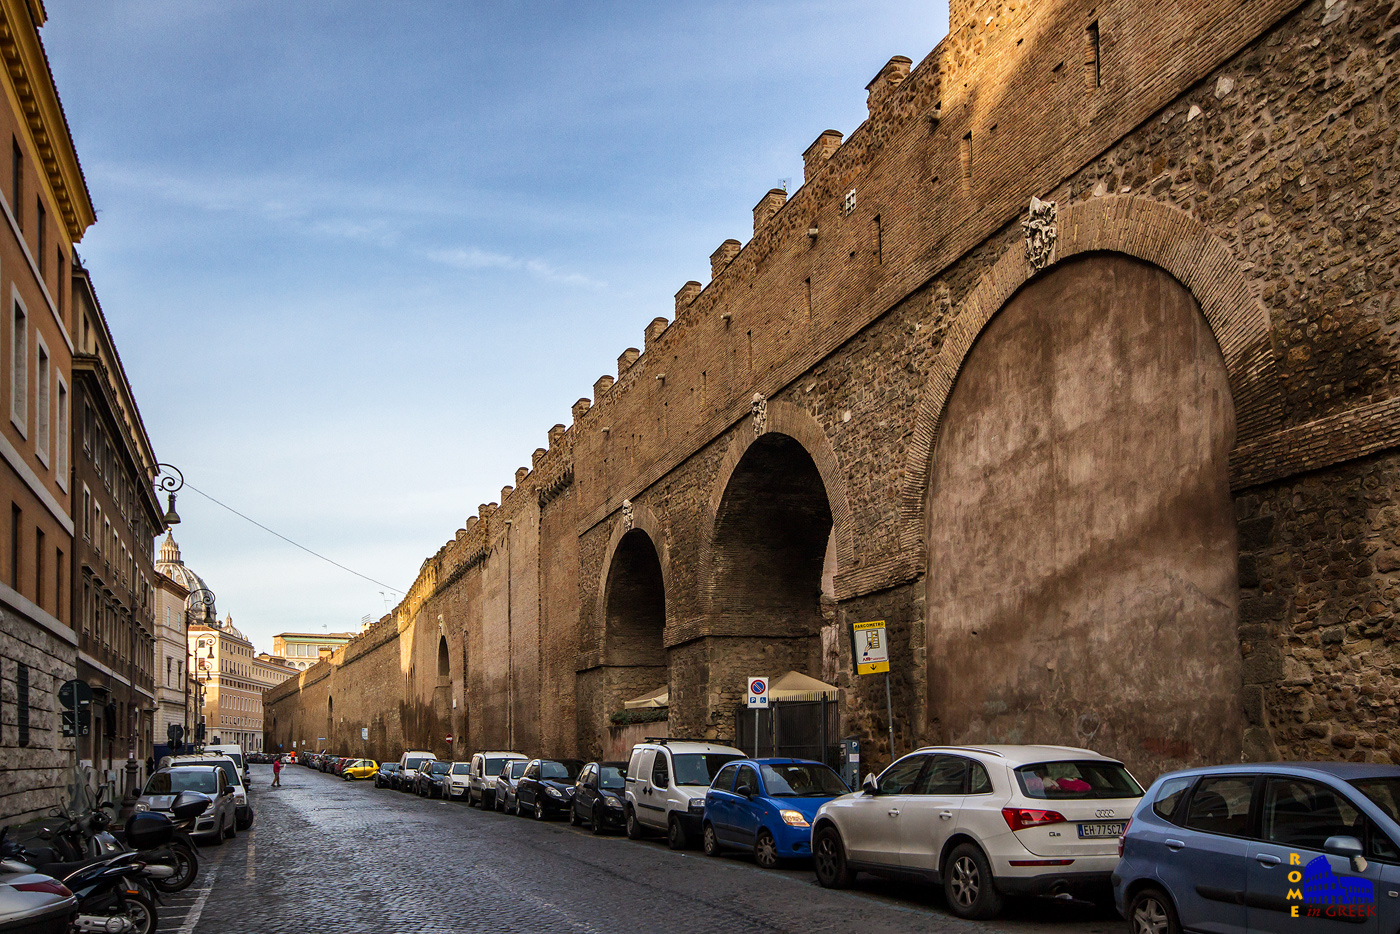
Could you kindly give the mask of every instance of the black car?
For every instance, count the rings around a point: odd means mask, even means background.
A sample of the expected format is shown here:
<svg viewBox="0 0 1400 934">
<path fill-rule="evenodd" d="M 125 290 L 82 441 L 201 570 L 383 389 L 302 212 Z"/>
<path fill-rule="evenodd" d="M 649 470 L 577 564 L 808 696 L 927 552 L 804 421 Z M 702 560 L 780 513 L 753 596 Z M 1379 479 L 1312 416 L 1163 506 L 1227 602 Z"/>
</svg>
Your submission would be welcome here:
<svg viewBox="0 0 1400 934">
<path fill-rule="evenodd" d="M 625 808 L 623 799 L 627 762 L 608 762 L 589 762 L 579 774 L 570 808 L 570 821 L 573 826 L 589 823 L 594 834 L 599 835 L 611 830 L 623 830 L 625 825 Z"/>
<path fill-rule="evenodd" d="M 397 774 L 401 768 L 398 762 L 388 762 L 381 764 L 374 776 L 374 786 L 377 788 L 395 788 Z"/>
<path fill-rule="evenodd" d="M 537 820 L 545 820 L 565 812 L 570 808 L 576 780 L 583 765 L 582 761 L 574 759 L 554 760 L 535 759 L 530 761 L 518 782 L 516 790 L 517 813 L 532 813 Z"/>
<path fill-rule="evenodd" d="M 452 767 L 452 760 L 433 760 L 420 769 L 416 778 L 414 790 L 422 797 L 443 797 L 445 777 Z"/>
<path fill-rule="evenodd" d="M 495 779 L 496 785 L 492 795 L 496 811 L 519 815 L 518 802 L 515 795 L 518 782 L 529 762 L 528 760 L 519 759 L 506 762 Z"/>
</svg>

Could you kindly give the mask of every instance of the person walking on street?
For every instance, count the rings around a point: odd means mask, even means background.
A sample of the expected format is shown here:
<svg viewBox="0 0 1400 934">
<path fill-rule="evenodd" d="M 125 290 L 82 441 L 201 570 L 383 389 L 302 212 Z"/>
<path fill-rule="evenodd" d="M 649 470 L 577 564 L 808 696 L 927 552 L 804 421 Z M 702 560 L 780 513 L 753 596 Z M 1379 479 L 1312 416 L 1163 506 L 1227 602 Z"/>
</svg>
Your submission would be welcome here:
<svg viewBox="0 0 1400 934">
<path fill-rule="evenodd" d="M 271 787 L 280 787 L 280 774 L 282 767 L 281 757 L 279 756 L 274 758 L 273 763 L 273 768 L 274 778 Z"/>
</svg>

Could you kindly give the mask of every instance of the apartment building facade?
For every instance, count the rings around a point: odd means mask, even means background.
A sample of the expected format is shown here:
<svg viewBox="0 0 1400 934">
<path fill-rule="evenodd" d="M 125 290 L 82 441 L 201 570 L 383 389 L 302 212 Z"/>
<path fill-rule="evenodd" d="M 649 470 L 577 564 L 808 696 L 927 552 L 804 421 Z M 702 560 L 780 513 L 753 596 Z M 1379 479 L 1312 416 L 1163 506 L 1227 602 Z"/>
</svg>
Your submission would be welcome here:
<svg viewBox="0 0 1400 934">
<path fill-rule="evenodd" d="M 0 50 L 6 65 L 1 78 L 6 106 L 0 107 L 0 133 L 11 142 L 7 172 L 0 168 L 0 291 L 5 315 L 0 334 L 0 406 L 5 414 L 0 420 L 0 511 L 9 521 L 0 539 L 0 755 L 8 773 L 0 791 L 0 819 L 21 819 L 43 813 L 61 800 L 65 771 L 73 764 L 77 737 L 63 735 L 57 689 L 75 674 L 80 642 L 73 625 L 71 569 L 74 531 L 71 430 L 73 408 L 71 271 L 75 244 L 96 218 L 38 31 L 46 16 L 41 1 L 0 0 Z"/>
<path fill-rule="evenodd" d="M 297 670 L 305 670 L 350 641 L 358 634 L 345 632 L 332 633 L 285 632 L 274 635 L 272 656 L 280 658 Z"/>
</svg>

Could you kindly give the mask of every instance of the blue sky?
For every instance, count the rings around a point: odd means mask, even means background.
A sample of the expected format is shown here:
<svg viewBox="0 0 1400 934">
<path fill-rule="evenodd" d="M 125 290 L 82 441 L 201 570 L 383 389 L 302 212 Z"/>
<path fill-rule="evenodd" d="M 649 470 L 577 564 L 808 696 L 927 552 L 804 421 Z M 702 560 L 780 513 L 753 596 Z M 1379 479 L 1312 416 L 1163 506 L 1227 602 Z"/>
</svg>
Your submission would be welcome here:
<svg viewBox="0 0 1400 934">
<path fill-rule="evenodd" d="M 798 2 L 260 2 L 256 0 L 48 0 L 44 38 L 99 217 L 78 248 L 95 281 L 159 458 L 182 468 L 189 483 L 292 538 L 400 591 L 481 502 L 494 501 L 556 422 L 570 423 L 569 408 L 658 315 L 671 316 L 674 292 L 689 278 L 708 282 L 708 256 L 726 237 L 748 240 L 752 205 L 785 178 L 801 184 L 803 150 L 826 127 L 849 133 L 865 117 L 865 84 L 893 54 L 920 60 L 947 31 L 946 3 L 845 0 Z M 325 565 L 186 490 L 176 534 L 186 560 L 261 649 L 281 630 L 349 630 L 386 609 L 382 588 Z"/>
</svg>

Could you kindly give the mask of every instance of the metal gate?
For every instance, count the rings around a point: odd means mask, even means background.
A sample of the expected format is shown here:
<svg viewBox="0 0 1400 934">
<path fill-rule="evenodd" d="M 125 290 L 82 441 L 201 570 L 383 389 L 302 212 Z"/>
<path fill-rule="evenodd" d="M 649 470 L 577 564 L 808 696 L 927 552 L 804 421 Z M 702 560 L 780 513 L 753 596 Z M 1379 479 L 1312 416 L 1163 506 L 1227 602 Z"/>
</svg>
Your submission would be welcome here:
<svg viewBox="0 0 1400 934">
<path fill-rule="evenodd" d="M 802 758 L 820 761 L 839 769 L 841 762 L 841 750 L 839 744 L 839 713 L 836 699 L 773 701 L 768 709 L 757 709 L 757 737 L 755 737 L 755 710 L 740 705 L 736 714 L 736 746 L 746 754 L 764 758 Z"/>
</svg>

